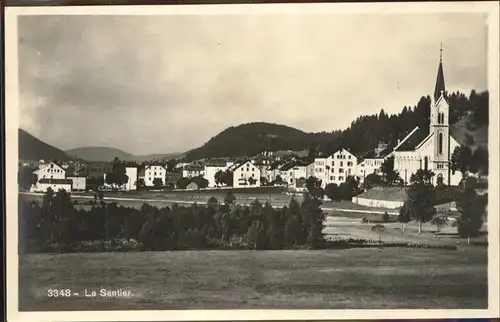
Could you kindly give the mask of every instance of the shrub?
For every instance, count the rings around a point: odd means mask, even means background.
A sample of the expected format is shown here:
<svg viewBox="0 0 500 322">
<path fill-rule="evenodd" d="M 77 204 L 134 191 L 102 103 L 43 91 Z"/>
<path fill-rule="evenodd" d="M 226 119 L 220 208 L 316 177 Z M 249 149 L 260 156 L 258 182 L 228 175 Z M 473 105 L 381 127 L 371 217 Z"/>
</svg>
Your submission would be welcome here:
<svg viewBox="0 0 500 322">
<path fill-rule="evenodd" d="M 380 224 L 377 224 L 371 227 L 372 232 L 373 231 L 383 231 L 385 230 L 385 226 Z"/>
</svg>

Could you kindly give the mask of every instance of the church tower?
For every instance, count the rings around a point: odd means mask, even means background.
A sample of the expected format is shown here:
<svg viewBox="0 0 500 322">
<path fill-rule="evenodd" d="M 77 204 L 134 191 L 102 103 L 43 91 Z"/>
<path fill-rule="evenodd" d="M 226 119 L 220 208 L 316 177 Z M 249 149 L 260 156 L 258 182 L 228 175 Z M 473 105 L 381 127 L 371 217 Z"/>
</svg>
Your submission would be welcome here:
<svg viewBox="0 0 500 322">
<path fill-rule="evenodd" d="M 442 176 L 445 184 L 448 183 L 449 172 L 448 170 L 450 158 L 450 140 L 449 117 L 449 105 L 446 99 L 445 85 L 442 58 L 442 47 L 440 50 L 440 59 L 438 67 L 436 83 L 433 98 L 432 96 L 430 111 L 430 133 L 432 134 L 434 145 L 431 170 L 436 174 L 436 177 Z"/>
</svg>

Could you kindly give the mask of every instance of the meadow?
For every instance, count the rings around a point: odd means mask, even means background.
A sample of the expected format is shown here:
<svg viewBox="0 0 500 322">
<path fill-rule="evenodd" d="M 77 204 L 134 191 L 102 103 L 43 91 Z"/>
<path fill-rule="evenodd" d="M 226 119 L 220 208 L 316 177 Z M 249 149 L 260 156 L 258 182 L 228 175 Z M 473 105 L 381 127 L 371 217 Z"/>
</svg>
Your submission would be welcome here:
<svg viewBox="0 0 500 322">
<path fill-rule="evenodd" d="M 383 224 L 383 229 L 373 229 L 381 220 L 381 215 L 330 210 L 326 219 L 324 233 L 327 240 L 347 239 L 379 241 L 383 243 L 410 242 L 455 246 L 456 250 L 407 247 L 391 247 L 373 244 L 332 249 L 310 250 L 230 250 L 150 251 L 50 254 L 20 254 L 19 269 L 20 278 L 19 293 L 19 308 L 23 311 L 76 310 L 197 309 L 452 309 L 487 309 L 487 233 L 475 238 L 469 246 L 466 239 L 458 237 L 456 228 L 449 226 L 437 230 L 434 225 L 424 224 L 422 233 L 418 234 L 418 225 L 414 222 L 407 223 L 403 232 L 402 224 L 393 221 Z M 131 291 L 130 296 L 99 296 L 100 289 Z M 48 290 L 69 290 L 73 293 L 68 297 L 48 297 Z M 118 202 L 127 206 L 141 206 L 142 200 Z M 95 297 L 85 297 L 93 291 L 97 293 Z M 347 202 L 341 202 L 343 208 L 351 205 Z M 22 196 L 29 200 L 38 196 Z M 275 198 L 292 198 L 282 195 Z"/>
<path fill-rule="evenodd" d="M 487 248 L 472 246 L 460 248 L 456 251 L 408 248 L 365 248 L 334 250 L 302 251 L 202 251 L 64 254 L 59 255 L 41 254 L 28 255 L 20 257 L 20 310 L 110 310 L 165 309 L 405 309 L 487 309 Z M 88 292 L 102 288 L 109 290 L 122 289 L 132 292 L 130 297 L 84 297 L 85 288 Z M 46 291 L 53 288 L 68 289 L 80 294 L 69 297 L 49 298 Z"/>
</svg>

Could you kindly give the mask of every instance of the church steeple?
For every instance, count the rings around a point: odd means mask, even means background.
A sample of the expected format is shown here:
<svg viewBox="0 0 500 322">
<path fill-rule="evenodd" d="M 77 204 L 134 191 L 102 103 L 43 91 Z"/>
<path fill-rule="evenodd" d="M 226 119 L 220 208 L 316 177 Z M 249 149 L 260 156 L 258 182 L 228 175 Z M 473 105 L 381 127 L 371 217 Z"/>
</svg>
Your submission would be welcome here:
<svg viewBox="0 0 500 322">
<path fill-rule="evenodd" d="M 442 52 L 443 52 L 442 48 L 442 44 L 441 43 L 440 54 L 440 59 L 438 69 L 437 77 L 434 94 L 434 102 L 437 102 L 441 95 L 441 93 L 445 94 L 445 88 L 444 75 L 442 63 Z"/>
</svg>

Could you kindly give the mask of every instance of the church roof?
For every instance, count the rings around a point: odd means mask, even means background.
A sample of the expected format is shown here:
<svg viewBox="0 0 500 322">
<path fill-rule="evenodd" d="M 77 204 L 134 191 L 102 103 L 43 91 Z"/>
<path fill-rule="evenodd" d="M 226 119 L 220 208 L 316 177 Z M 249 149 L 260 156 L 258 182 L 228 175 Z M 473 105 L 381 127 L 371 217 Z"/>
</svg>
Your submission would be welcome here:
<svg viewBox="0 0 500 322">
<path fill-rule="evenodd" d="M 425 140 L 429 134 L 428 129 L 426 130 L 417 127 L 402 143 L 394 149 L 399 152 L 405 151 L 411 151 L 415 150 L 417 146 Z"/>
<path fill-rule="evenodd" d="M 440 57 L 440 61 L 439 63 L 437 76 L 434 94 L 434 102 L 437 102 L 441 95 L 441 92 L 445 93 L 445 85 L 443 68 L 442 61 L 442 57 Z"/>
</svg>

